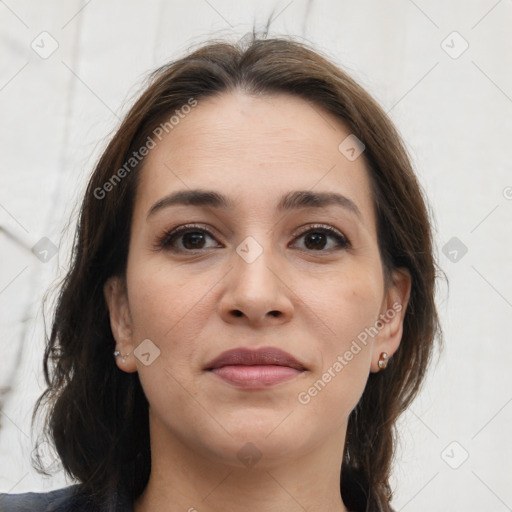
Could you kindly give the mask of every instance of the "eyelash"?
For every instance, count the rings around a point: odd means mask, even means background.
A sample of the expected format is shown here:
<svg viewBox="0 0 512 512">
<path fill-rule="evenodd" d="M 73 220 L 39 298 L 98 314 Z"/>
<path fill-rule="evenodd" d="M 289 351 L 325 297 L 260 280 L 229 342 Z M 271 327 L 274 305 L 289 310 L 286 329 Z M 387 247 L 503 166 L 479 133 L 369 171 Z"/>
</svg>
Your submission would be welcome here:
<svg viewBox="0 0 512 512">
<path fill-rule="evenodd" d="M 201 251 L 202 249 L 180 249 L 170 246 L 181 236 L 188 233 L 198 232 L 205 233 L 215 240 L 215 236 L 207 229 L 199 225 L 193 224 L 188 224 L 175 229 L 164 232 L 156 241 L 154 246 L 154 250 L 168 250 L 174 252 L 187 252 L 191 253 L 197 251 Z M 350 242 L 344 234 L 326 225 L 316 224 L 310 226 L 295 237 L 295 240 L 309 233 L 323 233 L 335 239 L 338 245 L 338 250 L 348 249 L 351 245 Z M 302 249 L 310 252 L 329 252 L 335 249 L 326 249 L 314 250 Z"/>
</svg>

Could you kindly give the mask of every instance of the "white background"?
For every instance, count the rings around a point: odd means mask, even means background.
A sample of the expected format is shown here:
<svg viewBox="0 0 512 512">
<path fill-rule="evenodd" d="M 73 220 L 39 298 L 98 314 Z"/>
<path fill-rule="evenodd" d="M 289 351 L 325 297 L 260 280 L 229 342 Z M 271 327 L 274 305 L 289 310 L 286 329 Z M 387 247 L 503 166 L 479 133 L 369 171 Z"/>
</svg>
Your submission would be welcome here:
<svg viewBox="0 0 512 512">
<path fill-rule="evenodd" d="M 221 0 L 193 0 L 185 2 L 106 0 L 47 2 L 7 0 L 0 2 L 1 50 L 0 69 L 1 170 L 0 191 L 1 260 L 0 273 L 1 341 L 0 492 L 48 491 L 68 484 L 61 475 L 46 481 L 30 467 L 30 453 L 33 448 L 29 420 L 35 401 L 42 390 L 43 329 L 41 303 L 44 292 L 66 270 L 70 237 L 76 220 L 72 216 L 95 161 L 149 71 L 182 54 L 192 45 L 213 36 L 237 40 L 255 26 L 261 29 L 274 8 L 271 35 L 288 34 L 307 39 L 355 77 L 383 105 L 405 139 L 417 171 L 429 197 L 434 212 L 440 263 L 450 283 L 440 287 L 438 303 L 443 323 L 446 348 L 430 374 L 424 391 L 400 423 L 402 438 L 393 477 L 395 509 L 402 511 L 512 511 L 512 328 L 511 214 L 512 210 L 512 1 L 494 0 L 293 1 L 241 2 Z M 44 236 L 60 247 L 59 254 L 44 264 L 29 250 Z M 467 247 L 467 253 L 453 262 L 441 250 L 453 236 Z M 32 43 L 40 53 L 51 50 L 52 38 L 59 44 L 55 52 L 44 59 L 31 48 Z M 70 217 L 70 230 L 63 232 Z"/>
</svg>

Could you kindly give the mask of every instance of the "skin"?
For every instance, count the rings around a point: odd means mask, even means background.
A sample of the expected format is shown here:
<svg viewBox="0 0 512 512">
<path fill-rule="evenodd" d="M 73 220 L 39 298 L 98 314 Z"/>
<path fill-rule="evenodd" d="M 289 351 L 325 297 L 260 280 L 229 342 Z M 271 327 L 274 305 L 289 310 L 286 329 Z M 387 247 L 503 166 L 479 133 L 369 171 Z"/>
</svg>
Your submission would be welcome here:
<svg viewBox="0 0 512 512">
<path fill-rule="evenodd" d="M 135 512 L 193 510 L 204 512 L 217 510 L 250 511 L 346 511 L 339 492 L 339 478 L 348 417 L 362 395 L 370 372 L 379 372 L 378 359 L 383 351 L 391 357 L 400 344 L 404 314 L 411 287 L 407 272 L 395 270 L 392 283 L 386 287 L 377 243 L 376 222 L 368 174 L 362 157 L 350 162 L 337 148 L 350 133 L 336 118 L 299 98 L 287 95 L 253 96 L 236 91 L 203 100 L 147 155 L 135 201 L 126 277 L 109 279 L 104 288 L 117 350 L 128 357 L 116 359 L 120 370 L 137 373 L 149 402 L 152 468 L 149 484 L 134 505 Z M 277 347 L 293 355 L 308 369 L 295 378 L 261 390 L 239 390 L 203 369 L 205 364 L 229 348 Z M 396 304 L 402 307 L 360 350 L 306 405 L 299 402 L 298 395 L 311 387 L 364 330 Z M 281 212 L 275 209 L 282 195 L 297 190 L 336 192 L 349 198 L 359 209 L 360 215 L 338 205 Z M 231 209 L 176 204 L 147 215 L 153 205 L 171 192 L 208 188 L 224 195 L 234 203 Z M 213 233 L 204 237 L 204 247 L 189 251 L 182 245 L 191 238 L 178 238 L 174 244 L 181 252 L 157 248 L 157 240 L 167 231 L 189 223 L 199 224 Z M 301 235 L 316 223 L 341 231 L 351 243 L 341 248 L 332 236 L 321 237 L 320 249 L 311 248 L 311 235 Z M 160 350 L 160 355 L 147 366 L 132 353 L 145 338 Z M 235 249 L 250 235 L 264 251 L 250 264 Z M 248 466 L 237 455 L 243 447 L 260 459 Z"/>
</svg>

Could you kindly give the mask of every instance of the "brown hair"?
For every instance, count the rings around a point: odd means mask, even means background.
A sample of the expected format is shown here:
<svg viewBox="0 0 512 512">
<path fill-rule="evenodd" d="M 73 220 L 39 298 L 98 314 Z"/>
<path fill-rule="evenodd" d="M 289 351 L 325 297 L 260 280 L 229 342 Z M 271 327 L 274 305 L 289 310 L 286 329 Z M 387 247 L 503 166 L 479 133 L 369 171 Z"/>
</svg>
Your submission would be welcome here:
<svg viewBox="0 0 512 512">
<path fill-rule="evenodd" d="M 197 100 L 238 89 L 250 94 L 286 93 L 297 96 L 330 112 L 365 144 L 363 156 L 369 173 L 377 216 L 378 241 L 382 262 L 388 276 L 394 268 L 407 268 L 413 280 L 410 301 L 405 315 L 402 341 L 386 371 L 371 374 L 361 399 L 349 417 L 340 488 L 344 502 L 350 508 L 391 511 L 389 480 L 396 436 L 395 422 L 417 394 L 430 361 L 436 336 L 440 332 L 434 298 L 434 291 L 437 267 L 433 256 L 431 228 L 425 201 L 403 144 L 391 121 L 364 89 L 330 61 L 305 45 L 287 38 L 259 39 L 254 36 L 243 44 L 211 41 L 183 58 L 163 66 L 153 73 L 146 89 L 130 110 L 101 157 L 91 177 L 81 208 L 74 244 L 72 263 L 61 287 L 44 358 L 44 373 L 48 387 L 36 403 L 32 420 L 43 405 L 48 406 L 44 432 L 54 444 L 67 473 L 78 480 L 90 496 L 101 502 L 121 483 L 135 500 L 147 485 L 151 466 L 147 401 L 136 373 L 128 374 L 118 369 L 112 356 L 114 342 L 102 286 L 110 276 L 124 274 L 128 252 L 131 220 L 140 162 L 136 162 L 117 182 L 111 182 L 113 176 L 148 139 L 156 127 L 193 98 Z M 46 474 L 38 454 L 33 458 L 38 470 Z M 109 193 L 98 193 L 110 179 Z"/>
</svg>

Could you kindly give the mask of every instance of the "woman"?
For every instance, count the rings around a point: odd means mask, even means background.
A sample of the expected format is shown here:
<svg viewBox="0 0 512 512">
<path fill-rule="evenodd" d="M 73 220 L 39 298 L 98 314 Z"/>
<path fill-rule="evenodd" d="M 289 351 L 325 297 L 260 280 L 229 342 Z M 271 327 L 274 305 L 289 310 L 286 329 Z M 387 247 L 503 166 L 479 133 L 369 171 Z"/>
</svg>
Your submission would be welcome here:
<svg viewBox="0 0 512 512">
<path fill-rule="evenodd" d="M 287 39 L 253 40 L 242 46 L 212 41 L 184 58 L 159 69 L 106 148 L 90 180 L 81 210 L 71 268 L 63 283 L 45 355 L 44 367 L 48 388 L 36 404 L 33 419 L 44 404 L 48 407 L 47 431 L 66 470 L 79 484 L 52 492 L 1 496 L 3 510 L 45 510 L 49 502 L 58 510 L 208 511 L 225 510 L 391 511 L 389 478 L 395 442 L 394 423 L 417 394 L 429 363 L 439 325 L 433 297 L 436 273 L 428 214 L 419 185 L 395 128 L 374 100 L 347 75 L 312 49 Z"/>
</svg>

